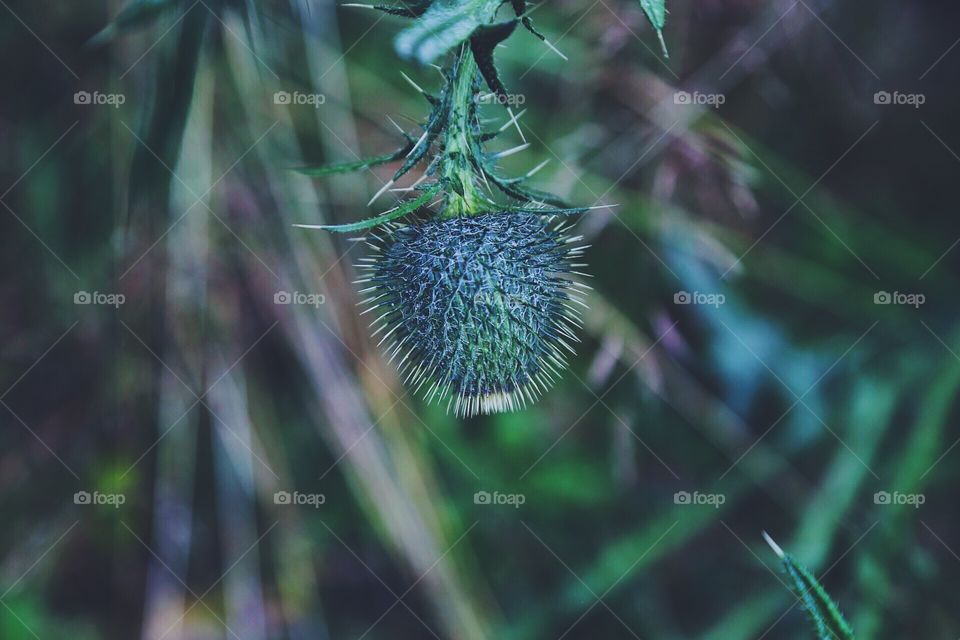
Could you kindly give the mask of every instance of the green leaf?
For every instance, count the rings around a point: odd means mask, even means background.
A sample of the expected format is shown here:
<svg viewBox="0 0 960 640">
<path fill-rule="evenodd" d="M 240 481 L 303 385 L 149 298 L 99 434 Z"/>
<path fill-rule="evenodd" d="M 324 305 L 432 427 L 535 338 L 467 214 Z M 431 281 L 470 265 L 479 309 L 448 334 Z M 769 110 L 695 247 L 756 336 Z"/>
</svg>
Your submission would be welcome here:
<svg viewBox="0 0 960 640">
<path fill-rule="evenodd" d="M 301 228 L 320 229 L 342 233 L 363 230 L 398 219 L 422 207 L 431 201 L 441 191 L 442 183 L 438 182 L 430 185 L 416 198 L 402 202 L 399 206 L 376 217 L 353 223 L 334 225 L 311 225 L 299 224 L 293 225 Z"/>
<path fill-rule="evenodd" d="M 853 630 L 829 595 L 812 574 L 805 567 L 784 551 L 764 531 L 763 535 L 766 541 L 781 559 L 786 573 L 792 583 L 792 587 L 806 610 L 813 624 L 819 640 L 855 640 Z"/>
<path fill-rule="evenodd" d="M 664 56 L 669 58 L 669 56 L 662 32 L 665 26 L 666 18 L 666 4 L 665 0 L 639 0 L 641 7 L 657 34 Z"/>
<path fill-rule="evenodd" d="M 122 31 L 130 30 L 148 25 L 158 18 L 162 13 L 174 4 L 174 0 L 135 0 L 123 8 L 113 21 L 88 41 L 86 47 L 97 47 L 111 40 Z"/>
<path fill-rule="evenodd" d="M 421 63 L 426 64 L 433 62 L 438 57 L 469 39 L 477 28 L 492 23 L 501 4 L 501 0 L 435 0 L 413 25 L 404 30 L 396 37 L 396 47 L 401 56 L 415 59 Z"/>
</svg>

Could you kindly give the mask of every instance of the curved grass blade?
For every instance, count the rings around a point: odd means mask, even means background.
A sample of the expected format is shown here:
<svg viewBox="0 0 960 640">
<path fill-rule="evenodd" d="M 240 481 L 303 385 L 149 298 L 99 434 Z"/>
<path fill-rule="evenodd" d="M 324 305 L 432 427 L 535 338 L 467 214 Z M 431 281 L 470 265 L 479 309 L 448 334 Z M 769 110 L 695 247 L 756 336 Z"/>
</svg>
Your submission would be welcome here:
<svg viewBox="0 0 960 640">
<path fill-rule="evenodd" d="M 814 626 L 819 640 L 855 640 L 853 630 L 829 595 L 812 574 L 801 564 L 779 547 L 765 531 L 763 537 L 783 563 L 785 571 L 791 581 L 792 585 L 809 616 Z"/>
<path fill-rule="evenodd" d="M 138 135 L 142 140 L 133 153 L 130 170 L 130 202 L 167 202 L 172 177 L 166 167 L 176 166 L 194 96 L 197 75 L 208 26 L 216 17 L 222 6 L 222 0 L 205 0 L 209 10 L 199 9 L 184 13 L 172 31 L 161 43 L 164 64 L 158 65 L 155 73 L 152 103 L 147 110 L 147 119 Z"/>
<path fill-rule="evenodd" d="M 441 191 L 442 183 L 437 182 L 431 185 L 425 189 L 421 195 L 416 198 L 405 201 L 397 207 L 378 216 L 354 223 L 335 225 L 317 225 L 295 224 L 296 227 L 312 229 L 320 229 L 342 233 L 363 230 L 398 219 L 420 208 L 428 203 Z"/>
<path fill-rule="evenodd" d="M 104 44 L 111 40 L 122 31 L 130 30 L 148 25 L 157 19 L 164 11 L 173 6 L 173 0 L 136 0 L 123 8 L 114 20 L 86 42 L 86 47 L 93 48 Z"/>
</svg>

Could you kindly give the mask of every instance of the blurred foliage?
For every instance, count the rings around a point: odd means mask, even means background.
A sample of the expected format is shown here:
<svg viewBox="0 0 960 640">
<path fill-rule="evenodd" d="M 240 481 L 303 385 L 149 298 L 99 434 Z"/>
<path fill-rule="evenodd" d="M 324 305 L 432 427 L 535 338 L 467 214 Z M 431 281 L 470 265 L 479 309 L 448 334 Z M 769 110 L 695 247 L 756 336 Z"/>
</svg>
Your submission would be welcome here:
<svg viewBox="0 0 960 640">
<path fill-rule="evenodd" d="M 557 388 L 525 412 L 461 421 L 409 395 L 369 338 L 351 281 L 363 244 L 291 224 L 346 224 L 368 216 L 366 204 L 396 170 L 388 165 L 317 180 L 289 169 L 366 158 L 397 146 L 391 117 L 410 129 L 424 103 L 398 71 L 432 92 L 442 80 L 433 68 L 398 58 L 393 44 L 405 21 L 324 1 L 186 0 L 134 20 L 121 3 L 4 3 L 1 122 L 4 266 L 2 386 L 0 638 L 196 638 L 812 638 L 807 619 L 759 534 L 768 530 L 844 609 L 858 639 L 960 637 L 957 410 L 960 343 L 956 295 L 960 256 L 954 190 L 958 169 L 956 5 L 934 2 L 857 4 L 736 0 L 673 1 L 664 33 L 672 57 L 663 59 L 643 6 L 633 0 L 539 3 L 526 11 L 563 59 L 536 37 L 516 37 L 494 50 L 503 84 L 524 97 L 520 127 L 532 147 L 501 161 L 506 174 L 521 175 L 549 159 L 532 183 L 578 206 L 620 205 L 586 214 L 577 227 L 589 240 L 593 293 L 579 354 Z M 877 92 L 924 95 L 922 107 L 876 102 Z M 874 303 L 881 292 L 925 295 L 921 306 Z M 120 305 L 74 303 L 79 292 L 124 295 Z M 74 503 L 75 493 L 125 496 L 123 505 Z M 682 292 L 724 296 L 717 306 L 674 302 Z M 499 129 L 509 118 L 498 105 L 486 105 L 481 114 Z M 321 304 L 284 304 L 281 293 L 323 296 Z M 324 495 L 323 504 L 285 504 L 283 495 Z M 113 20 L 134 28 L 90 43 Z M 521 144 L 518 132 L 507 128 L 502 149 Z M 122 104 L 97 103 L 97 96 L 125 96 Z M 692 101 L 721 94 L 717 108 Z"/>
</svg>

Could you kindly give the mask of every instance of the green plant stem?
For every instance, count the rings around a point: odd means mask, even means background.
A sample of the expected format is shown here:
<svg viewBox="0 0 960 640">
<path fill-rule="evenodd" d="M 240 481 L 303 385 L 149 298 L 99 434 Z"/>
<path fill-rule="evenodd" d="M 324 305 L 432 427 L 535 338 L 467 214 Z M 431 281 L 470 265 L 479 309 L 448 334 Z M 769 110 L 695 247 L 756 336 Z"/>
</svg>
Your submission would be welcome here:
<svg viewBox="0 0 960 640">
<path fill-rule="evenodd" d="M 443 139 L 443 156 L 440 161 L 440 178 L 449 188 L 441 217 L 446 218 L 478 214 L 489 209 L 488 201 L 477 188 L 474 171 L 470 161 L 472 152 L 472 136 L 476 127 L 477 66 L 468 47 L 462 47 L 454 66 L 454 73 L 449 120 Z"/>
</svg>

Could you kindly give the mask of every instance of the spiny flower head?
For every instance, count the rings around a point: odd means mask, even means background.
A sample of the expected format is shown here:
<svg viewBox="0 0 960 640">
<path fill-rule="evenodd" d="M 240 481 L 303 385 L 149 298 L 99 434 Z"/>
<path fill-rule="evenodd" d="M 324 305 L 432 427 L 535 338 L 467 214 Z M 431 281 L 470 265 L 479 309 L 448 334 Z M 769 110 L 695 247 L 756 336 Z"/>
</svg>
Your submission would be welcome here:
<svg viewBox="0 0 960 640">
<path fill-rule="evenodd" d="M 529 213 L 490 212 L 476 215 L 420 221 L 381 228 L 369 241 L 374 253 L 360 266 L 367 271 L 367 312 L 375 312 L 374 335 L 380 335 L 392 362 L 398 356 L 400 372 L 418 390 L 424 387 L 427 401 L 446 396 L 459 417 L 514 409 L 536 400 L 566 365 L 565 352 L 573 353 L 574 327 L 579 324 L 577 306 L 583 304 L 578 290 L 586 287 L 573 279 L 582 247 L 573 246 L 579 238 L 567 237 L 564 224 L 554 224 L 549 217 Z"/>
<path fill-rule="evenodd" d="M 424 391 L 428 401 L 445 398 L 458 416 L 513 410 L 534 401 L 559 375 L 576 340 L 578 289 L 587 288 L 573 279 L 582 248 L 574 247 L 564 225 L 552 221 L 584 213 L 592 207 L 570 207 L 560 198 L 527 185 L 544 162 L 520 177 L 505 177 L 496 165 L 500 159 L 530 146 L 526 144 L 502 151 L 487 150 L 487 145 L 512 126 L 523 136 L 515 115 L 506 107 L 510 119 L 498 129 L 487 130 L 478 107 L 482 76 L 495 96 L 506 94 L 492 61 L 492 50 L 513 31 L 519 21 L 529 28 L 522 1 L 517 3 L 517 21 L 476 25 L 469 40 L 443 72 L 444 82 L 435 96 L 404 76 L 425 97 L 431 108 L 418 133 L 399 129 L 407 144 L 396 151 L 365 160 L 301 169 L 309 175 L 323 176 L 401 161 L 392 178 L 375 194 L 371 204 L 416 167 L 424 167 L 423 174 L 410 187 L 399 189 L 417 195 L 370 219 L 337 225 L 299 225 L 341 232 L 368 231 L 374 255 L 364 261 L 368 312 L 374 314 L 374 332 L 409 384 Z M 429 1 L 418 4 L 425 20 L 435 5 Z M 509 204 L 496 201 L 494 188 L 510 200 Z"/>
</svg>

